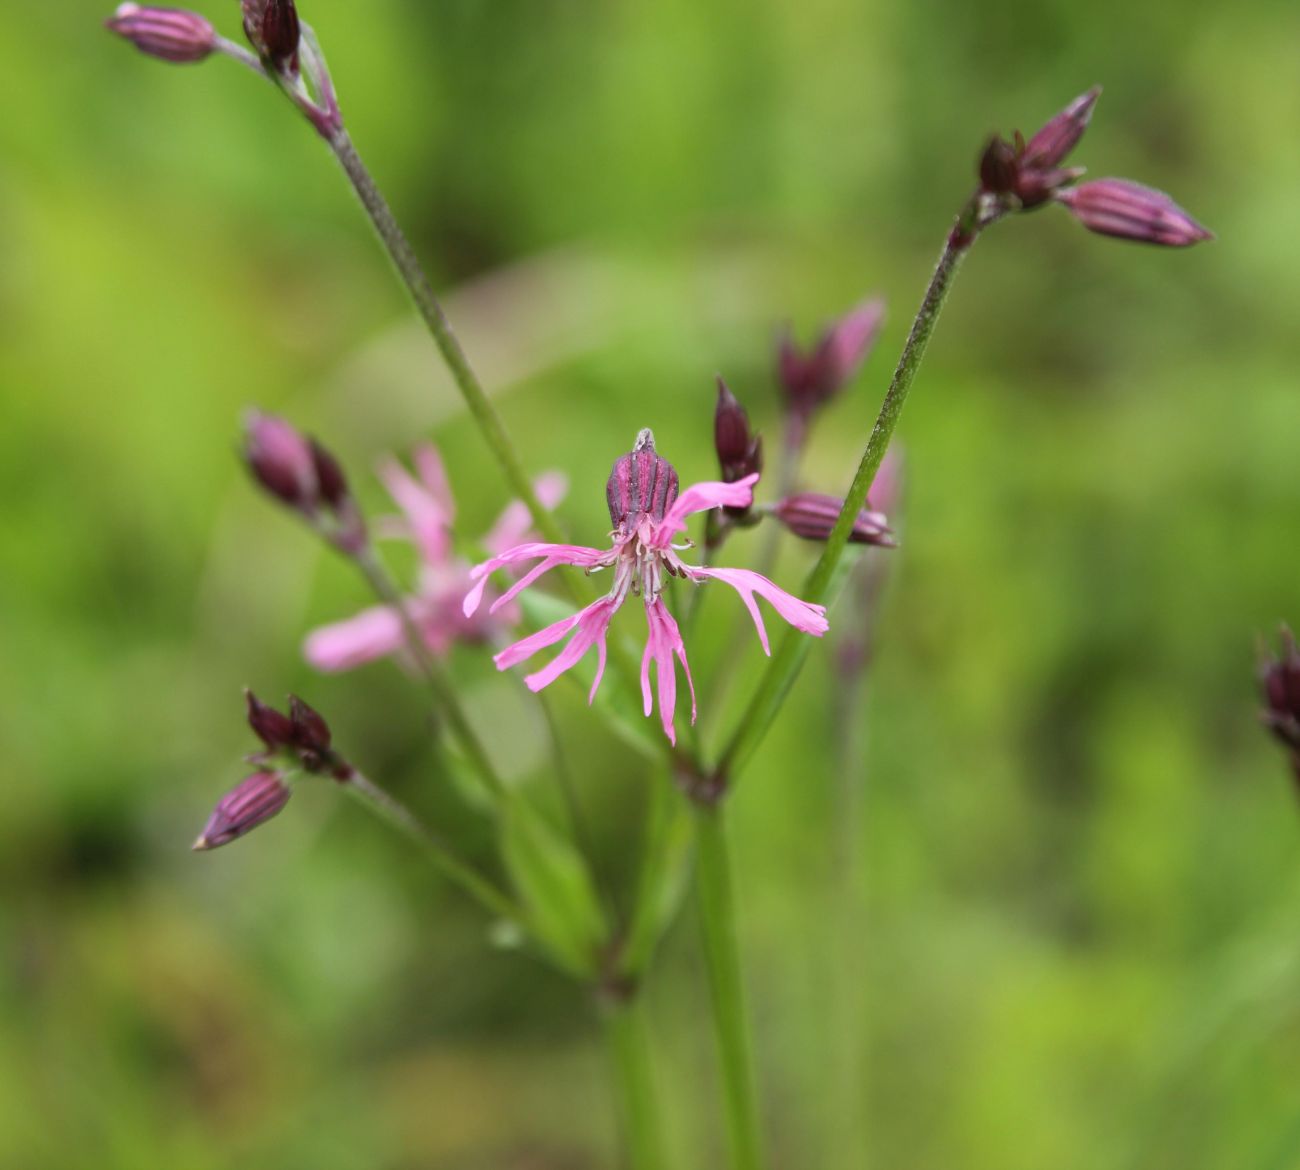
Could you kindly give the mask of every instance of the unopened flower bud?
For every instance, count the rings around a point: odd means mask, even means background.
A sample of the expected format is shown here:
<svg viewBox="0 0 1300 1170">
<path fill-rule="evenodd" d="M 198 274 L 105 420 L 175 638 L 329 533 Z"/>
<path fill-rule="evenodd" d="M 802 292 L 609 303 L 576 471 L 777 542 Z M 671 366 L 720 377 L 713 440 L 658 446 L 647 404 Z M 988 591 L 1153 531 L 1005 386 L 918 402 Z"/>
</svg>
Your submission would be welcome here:
<svg viewBox="0 0 1300 1170">
<path fill-rule="evenodd" d="M 1269 658 L 1261 664 L 1260 682 L 1266 706 L 1262 719 L 1279 741 L 1291 751 L 1293 760 L 1300 775 L 1300 651 L 1290 630 L 1284 627 L 1281 633 L 1281 655 L 1275 659 Z"/>
<path fill-rule="evenodd" d="M 755 473 L 761 473 L 763 465 L 761 436 L 751 433 L 748 417 L 744 408 L 729 389 L 720 376 L 717 380 L 718 396 L 715 412 L 714 427 L 715 446 L 723 482 L 731 483 Z"/>
<path fill-rule="evenodd" d="M 1020 150 L 1022 166 L 1043 169 L 1055 168 L 1066 158 L 1082 137 L 1090 121 L 1095 104 L 1101 92 L 1101 86 L 1094 86 L 1052 117 Z"/>
<path fill-rule="evenodd" d="M 288 801 L 291 791 L 280 773 L 273 771 L 260 771 L 247 777 L 219 801 L 202 832 L 194 843 L 193 848 L 198 851 L 210 850 L 226 844 L 242 836 L 279 813 Z"/>
<path fill-rule="evenodd" d="M 815 541 L 826 541 L 834 528 L 844 504 L 842 498 L 818 493 L 798 493 L 780 501 L 774 509 L 774 514 L 791 533 L 803 539 Z M 849 538 L 850 543 L 868 544 L 889 547 L 895 546 L 884 514 L 864 508 L 855 519 Z"/>
<path fill-rule="evenodd" d="M 241 0 L 245 33 L 259 56 L 277 72 L 292 75 L 297 73 L 300 36 L 300 24 L 294 0 Z"/>
<path fill-rule="evenodd" d="M 292 742 L 300 748 L 324 755 L 329 754 L 332 736 L 329 726 L 322 716 L 296 695 L 289 695 L 289 714 L 293 735 Z"/>
<path fill-rule="evenodd" d="M 245 458 L 253 474 L 266 490 L 284 503 L 299 510 L 314 508 L 321 494 L 317 469 L 317 458 L 312 441 L 285 420 L 273 415 L 251 410 L 245 420 Z"/>
<path fill-rule="evenodd" d="M 174 63 L 196 63 L 208 57 L 216 48 L 217 40 L 214 28 L 205 18 L 194 12 L 161 7 L 144 7 L 134 3 L 122 3 L 105 23 L 108 29 L 129 41 L 145 54 Z"/>
<path fill-rule="evenodd" d="M 653 431 L 645 427 L 639 433 L 631 453 L 620 456 L 615 462 L 607 482 L 607 500 L 612 526 L 625 532 L 634 530 L 646 515 L 660 522 L 677 497 L 679 490 L 678 475 L 672 465 L 655 452 Z"/>
<path fill-rule="evenodd" d="M 290 717 L 263 703 L 250 691 L 246 689 L 247 719 L 250 727 L 270 751 L 277 751 L 296 742 L 296 734 L 294 722 Z"/>
<path fill-rule="evenodd" d="M 1182 247 L 1213 238 L 1213 234 L 1197 222 L 1165 193 L 1128 180 L 1105 178 L 1057 192 L 1055 196 L 1088 230 L 1104 235 L 1164 246 Z"/>
<path fill-rule="evenodd" d="M 997 194 L 1005 194 L 1015 190 L 1018 171 L 1018 155 L 1015 147 L 999 135 L 994 135 L 988 144 L 980 160 L 979 169 L 981 184 L 984 190 Z"/>
<path fill-rule="evenodd" d="M 354 555 L 366 547 L 367 537 L 364 521 L 351 496 L 341 466 L 331 453 L 282 418 L 252 410 L 245 418 L 244 458 L 255 478 L 270 494 L 302 515 L 344 552 Z"/>
<path fill-rule="evenodd" d="M 811 351 L 801 353 L 787 331 L 779 345 L 777 367 L 778 379 L 792 412 L 806 419 L 816 409 L 841 391 L 855 375 L 873 346 L 884 320 L 884 302 L 873 298 L 859 305 L 826 329 L 818 343 Z"/>
<path fill-rule="evenodd" d="M 996 135 L 990 142 L 980 160 L 979 171 L 982 191 L 999 198 L 1003 211 L 1025 210 L 1042 205 L 1060 190 L 1077 180 L 1085 172 L 1080 168 L 1062 168 L 1060 164 L 1082 137 L 1100 92 L 1100 87 L 1093 87 L 1056 115 L 1027 142 L 1017 130 L 1011 143 Z"/>
</svg>

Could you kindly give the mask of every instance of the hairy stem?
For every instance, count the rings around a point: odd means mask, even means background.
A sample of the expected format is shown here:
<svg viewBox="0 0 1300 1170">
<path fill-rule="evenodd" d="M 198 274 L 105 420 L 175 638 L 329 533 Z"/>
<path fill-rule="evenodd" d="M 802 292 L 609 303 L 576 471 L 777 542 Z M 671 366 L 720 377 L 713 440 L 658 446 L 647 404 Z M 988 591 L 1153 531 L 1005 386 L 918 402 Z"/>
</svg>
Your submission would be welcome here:
<svg viewBox="0 0 1300 1170">
<path fill-rule="evenodd" d="M 704 944 L 723 1085 L 732 1170 L 760 1170 L 763 1163 L 748 1018 L 736 932 L 733 879 L 723 806 L 701 807 L 698 813 L 696 891 L 704 938 Z"/>
<path fill-rule="evenodd" d="M 807 601 L 824 603 L 834 575 L 844 555 L 855 518 L 865 504 L 870 486 L 882 461 L 954 277 L 978 233 L 997 217 L 976 197 L 965 206 L 949 236 L 919 308 L 876 421 L 835 526 L 800 595 Z M 809 639 L 793 629 L 788 631 L 770 662 L 756 692 L 725 749 L 716 770 L 723 781 L 733 780 L 767 730 L 789 691 L 809 649 Z"/>
<path fill-rule="evenodd" d="M 477 901 L 491 913 L 521 925 L 526 924 L 526 917 L 508 896 L 456 854 L 454 850 L 404 805 L 361 773 L 354 770 L 341 785 L 372 812 L 411 839 L 447 878 Z"/>
<path fill-rule="evenodd" d="M 564 540 L 554 517 L 541 503 L 498 414 L 474 372 L 414 252 L 397 223 L 385 199 L 358 154 L 345 130 L 341 129 L 327 140 L 385 247 L 493 455 L 503 471 L 513 493 L 526 505 L 537 529 L 555 544 Z"/>
<path fill-rule="evenodd" d="M 668 1170 L 669 1165 L 664 1146 L 662 1125 L 651 1056 L 650 1033 L 641 993 L 634 992 L 629 996 L 609 1003 L 602 1008 L 602 1020 L 620 1101 L 620 1114 L 629 1170 Z"/>
</svg>

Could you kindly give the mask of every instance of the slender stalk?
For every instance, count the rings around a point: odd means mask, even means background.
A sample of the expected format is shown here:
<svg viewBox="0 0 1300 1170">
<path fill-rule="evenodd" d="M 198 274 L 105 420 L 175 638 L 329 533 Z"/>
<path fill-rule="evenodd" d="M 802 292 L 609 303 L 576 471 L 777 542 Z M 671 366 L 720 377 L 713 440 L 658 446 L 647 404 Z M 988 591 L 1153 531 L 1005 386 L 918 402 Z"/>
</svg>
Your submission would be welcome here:
<svg viewBox="0 0 1300 1170">
<path fill-rule="evenodd" d="M 763 1163 L 748 1018 L 735 925 L 735 910 L 732 870 L 722 804 L 699 808 L 696 885 L 722 1076 L 732 1170 L 760 1170 Z"/>
<path fill-rule="evenodd" d="M 565 537 L 551 512 L 541 503 L 500 418 L 469 363 L 447 317 L 430 284 L 419 261 L 346 131 L 340 128 L 324 137 L 352 186 L 440 352 L 468 408 L 515 495 L 525 504 L 539 533 L 552 543 L 565 543 Z M 636 665 L 617 640 L 612 640 L 608 651 L 613 668 L 630 694 L 638 694 Z M 582 597 L 571 572 L 563 572 L 560 577 L 573 600 L 581 605 Z M 671 757 L 670 745 L 664 744 Z"/>
<path fill-rule="evenodd" d="M 361 159 L 346 131 L 341 129 L 326 140 L 362 204 L 446 364 L 488 446 L 505 475 L 514 494 L 526 505 L 537 529 L 553 542 L 562 543 L 564 538 L 553 516 L 541 503 L 498 414 L 469 363 L 447 317 L 414 252 L 395 219 L 388 204 Z"/>
<path fill-rule="evenodd" d="M 372 550 L 367 549 L 353 558 L 375 594 L 396 612 L 402 625 L 408 648 L 435 697 L 441 714 L 451 732 L 492 795 L 498 798 L 505 797 L 504 784 L 498 776 L 482 743 L 469 721 L 451 684 L 441 666 L 429 652 L 402 596 Z"/>
<path fill-rule="evenodd" d="M 491 913 L 521 925 L 527 923 L 523 911 L 502 891 L 457 855 L 453 849 L 404 805 L 361 773 L 354 770 L 347 779 L 340 782 L 343 788 L 372 812 L 412 840 L 447 878 L 476 900 Z"/>
<path fill-rule="evenodd" d="M 995 220 L 997 213 L 975 196 L 964 208 L 946 242 L 921 303 L 879 413 L 837 521 L 819 559 L 802 590 L 803 599 L 819 603 L 826 601 L 835 572 L 843 558 L 856 516 L 865 503 L 872 482 L 880 466 L 955 275 L 979 232 Z M 716 774 L 725 780 L 733 780 L 768 728 L 790 689 L 808 651 L 809 639 L 791 629 L 783 639 L 720 759 Z"/>
<path fill-rule="evenodd" d="M 669 1164 L 665 1151 L 663 1130 L 651 1056 L 650 1033 L 641 994 L 634 991 L 630 996 L 611 1001 L 602 1007 L 602 1022 L 618 1091 L 623 1136 L 629 1170 L 668 1170 Z"/>
</svg>

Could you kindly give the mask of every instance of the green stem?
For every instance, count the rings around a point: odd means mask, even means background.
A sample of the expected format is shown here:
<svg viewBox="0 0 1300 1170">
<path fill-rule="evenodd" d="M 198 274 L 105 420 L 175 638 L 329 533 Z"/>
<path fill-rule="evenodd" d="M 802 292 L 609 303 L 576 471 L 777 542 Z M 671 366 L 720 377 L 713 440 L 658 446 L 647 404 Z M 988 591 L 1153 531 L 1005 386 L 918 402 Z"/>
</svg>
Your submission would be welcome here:
<svg viewBox="0 0 1300 1170">
<path fill-rule="evenodd" d="M 732 1170 L 759 1170 L 763 1163 L 748 1019 L 736 933 L 733 879 L 722 804 L 699 808 L 696 884 L 724 1091 Z"/>
<path fill-rule="evenodd" d="M 482 743 L 461 706 L 454 688 L 439 663 L 428 650 L 403 598 L 372 550 L 367 549 L 353 558 L 375 594 L 398 614 L 409 650 L 434 695 L 441 715 L 463 751 L 491 794 L 499 800 L 506 796 L 504 784 L 498 776 Z"/>
<path fill-rule="evenodd" d="M 432 830 L 425 825 L 404 805 L 361 773 L 354 770 L 341 785 L 372 812 L 404 834 L 420 848 L 446 877 L 481 904 L 491 913 L 521 925 L 527 922 L 522 911 L 509 897 L 462 859 Z"/>
<path fill-rule="evenodd" d="M 880 466 L 956 272 L 980 230 L 989 225 L 999 214 L 985 205 L 977 195 L 963 209 L 938 261 L 906 342 L 877 419 L 834 528 L 800 595 L 807 601 L 823 604 L 846 549 L 855 518 L 866 502 L 868 491 Z M 793 629 L 788 631 L 771 660 L 757 690 L 724 751 L 716 771 L 724 781 L 733 780 L 770 725 L 792 685 L 810 646 L 808 637 Z"/>
<path fill-rule="evenodd" d="M 448 368 L 488 446 L 505 475 L 513 493 L 525 504 L 538 530 L 551 542 L 562 543 L 564 538 L 553 516 L 541 503 L 498 414 L 474 372 L 418 260 L 345 130 L 340 129 L 328 142 L 376 230 Z"/>
<path fill-rule="evenodd" d="M 629 997 L 612 1001 L 602 1008 L 602 1021 L 619 1095 L 621 1121 L 629 1170 L 665 1170 L 669 1165 L 666 1155 L 652 1060 L 649 1029 L 641 994 L 634 991 Z"/>
<path fill-rule="evenodd" d="M 485 440 L 504 473 L 513 493 L 525 504 L 539 533 L 553 544 L 567 541 L 553 515 L 542 505 L 495 408 L 472 369 L 416 255 L 396 221 L 387 202 L 362 161 L 345 130 L 341 129 L 325 138 L 363 206 L 447 366 Z M 609 646 L 610 662 L 629 694 L 638 695 L 636 664 L 615 639 Z M 570 571 L 560 576 L 574 601 L 581 605 L 583 597 Z"/>
</svg>

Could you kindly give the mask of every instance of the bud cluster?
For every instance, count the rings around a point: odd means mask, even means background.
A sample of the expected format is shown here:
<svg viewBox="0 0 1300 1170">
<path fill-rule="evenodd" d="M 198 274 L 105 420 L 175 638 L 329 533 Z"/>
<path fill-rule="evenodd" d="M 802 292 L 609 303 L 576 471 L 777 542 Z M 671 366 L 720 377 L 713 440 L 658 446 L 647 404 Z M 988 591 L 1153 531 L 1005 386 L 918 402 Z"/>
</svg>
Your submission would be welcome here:
<svg viewBox="0 0 1300 1170">
<path fill-rule="evenodd" d="M 1028 210 L 1052 201 L 1064 206 L 1088 230 L 1107 236 L 1171 247 L 1185 247 L 1214 237 L 1164 193 L 1128 180 L 1109 178 L 1076 185 L 1085 168 L 1061 166 L 1086 131 L 1101 88 L 1094 87 L 1070 103 L 1026 142 L 1018 131 L 1011 142 L 994 135 L 979 163 L 980 199 L 987 205 L 980 215 L 984 224 L 1010 212 Z M 959 226 L 956 243 L 969 243 L 970 233 Z"/>
<path fill-rule="evenodd" d="M 1264 661 L 1260 670 L 1260 682 L 1266 706 L 1262 716 L 1264 724 L 1287 750 L 1296 780 L 1300 786 L 1300 650 L 1291 631 L 1284 627 L 1281 632 L 1281 655 L 1277 658 Z"/>
<path fill-rule="evenodd" d="M 804 426 L 815 412 L 843 390 L 857 373 L 878 338 L 885 316 L 884 301 L 871 299 L 857 306 L 825 329 L 815 346 L 805 351 L 797 346 L 788 330 L 782 335 L 777 352 L 777 379 L 792 418 Z"/>
<path fill-rule="evenodd" d="M 351 765 L 331 747 L 331 731 L 323 717 L 297 696 L 290 695 L 288 714 L 260 702 L 251 691 L 246 691 L 247 721 L 266 749 L 247 758 L 259 767 L 220 799 L 193 847 L 197 851 L 211 850 L 239 838 L 281 812 L 291 796 L 290 776 L 296 771 L 328 775 L 343 783 L 354 775 Z"/>
<path fill-rule="evenodd" d="M 233 57 L 273 81 L 323 136 L 334 143 L 342 131 L 343 123 L 328 67 L 309 26 L 300 20 L 294 0 L 240 0 L 244 32 L 256 56 L 218 35 L 209 21 L 197 12 L 124 2 L 105 23 L 109 30 L 119 35 L 150 56 L 174 63 L 197 63 L 215 52 Z"/>
<path fill-rule="evenodd" d="M 341 465 L 324 447 L 279 417 L 253 410 L 245 418 L 244 459 L 257 482 L 272 496 L 297 512 L 343 552 L 355 556 L 367 547 L 367 535 L 364 521 L 350 493 Z"/>
</svg>

